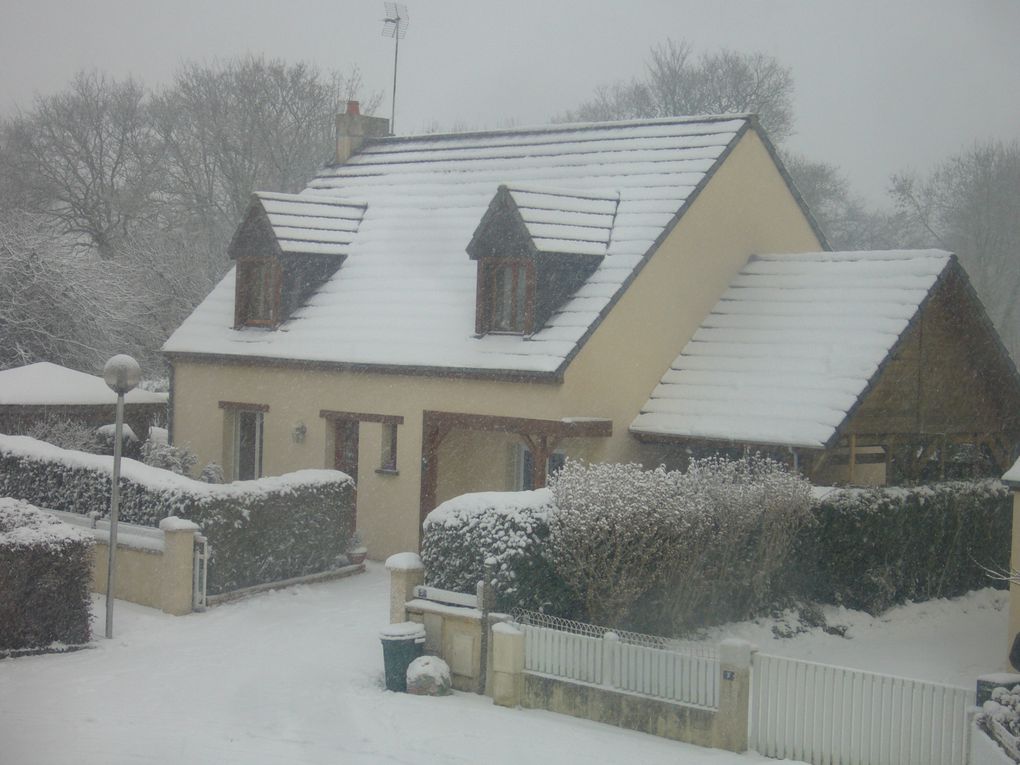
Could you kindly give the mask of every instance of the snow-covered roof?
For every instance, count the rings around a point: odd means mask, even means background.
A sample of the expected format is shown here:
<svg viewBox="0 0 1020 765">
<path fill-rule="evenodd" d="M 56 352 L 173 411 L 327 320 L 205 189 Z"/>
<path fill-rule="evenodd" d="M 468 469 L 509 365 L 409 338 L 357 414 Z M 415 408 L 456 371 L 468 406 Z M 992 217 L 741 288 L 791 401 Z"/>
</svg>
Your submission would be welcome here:
<svg viewBox="0 0 1020 765">
<path fill-rule="evenodd" d="M 514 187 L 506 189 L 516 206 L 537 251 L 544 252 L 579 254 L 604 256 L 608 250 L 619 201 L 617 195 L 595 195 L 531 187 Z"/>
<path fill-rule="evenodd" d="M 854 406 L 950 262 L 952 254 L 938 250 L 915 251 L 841 252 L 756 256 L 741 271 L 659 383 L 631 426 L 632 433 L 807 447 L 825 446 Z"/>
<path fill-rule="evenodd" d="M 365 204 L 349 203 L 335 197 L 257 192 L 253 195 L 264 209 L 281 251 L 286 254 L 310 254 L 340 256 L 345 255 L 357 232 L 365 212 Z"/>
<path fill-rule="evenodd" d="M 47 362 L 40 362 L 28 365 L 0 371 L 0 405 L 63 405 L 70 406 L 116 404 L 117 396 L 106 384 L 103 378 Z M 125 404 L 166 404 L 169 394 L 145 391 L 136 388 L 125 395 Z"/>
<path fill-rule="evenodd" d="M 478 133 L 371 139 L 347 163 L 324 168 L 300 196 L 335 199 L 364 207 L 364 217 L 348 247 L 345 263 L 279 329 L 234 328 L 234 274 L 232 270 L 164 345 L 166 352 L 226 355 L 373 365 L 547 373 L 557 373 L 726 151 L 751 122 L 749 116 L 726 116 L 559 126 Z M 564 227 L 578 223 L 584 196 L 602 197 L 589 220 L 603 237 L 608 199 L 619 200 L 604 257 L 588 281 L 530 338 L 502 335 L 475 336 L 476 265 L 464 251 L 500 185 L 518 189 L 534 236 L 541 240 L 562 238 Z M 525 191 L 535 187 L 560 192 L 558 207 L 538 204 L 539 198 Z"/>
</svg>

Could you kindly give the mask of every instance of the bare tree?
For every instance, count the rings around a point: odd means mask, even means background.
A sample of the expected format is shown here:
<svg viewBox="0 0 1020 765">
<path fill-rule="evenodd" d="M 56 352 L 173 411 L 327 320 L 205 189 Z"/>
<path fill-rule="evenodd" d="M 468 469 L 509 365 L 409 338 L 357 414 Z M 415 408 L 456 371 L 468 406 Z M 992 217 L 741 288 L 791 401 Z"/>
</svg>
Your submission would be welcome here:
<svg viewBox="0 0 1020 765">
<path fill-rule="evenodd" d="M 79 369 L 98 371 L 107 357 L 123 348 L 130 348 L 135 327 L 127 315 L 138 312 L 137 298 L 128 285 L 130 281 L 121 264 L 100 260 L 96 253 L 74 253 L 74 243 L 54 229 L 54 224 L 38 214 L 20 212 L 16 215 L 0 216 L 0 369 L 46 360 Z"/>
<path fill-rule="evenodd" d="M 299 191 L 333 152 L 334 117 L 341 99 L 355 98 L 364 85 L 356 67 L 346 75 L 324 76 L 312 67 L 254 56 L 221 63 L 184 65 L 169 88 L 154 99 L 153 116 L 166 151 L 165 192 L 171 218 L 177 225 L 204 232 L 210 245 L 222 248 L 243 214 L 253 190 Z M 365 110 L 378 103 L 379 95 L 370 98 Z"/>
<path fill-rule="evenodd" d="M 792 101 L 794 84 L 790 69 L 771 56 L 761 53 L 745 53 L 723 50 L 694 57 L 688 42 L 669 39 L 649 51 L 644 77 L 600 87 L 591 99 L 563 116 L 563 120 L 603 120 L 746 112 L 756 113 L 773 141 L 780 143 L 792 134 L 794 121 Z"/>
<path fill-rule="evenodd" d="M 946 248 L 958 254 L 1000 334 L 1015 359 L 1020 360 L 1020 206 L 1020 143 L 985 142 L 979 144 L 941 163 L 926 177 L 905 174 L 893 178 L 893 195 L 900 211 L 922 232 L 929 244 Z"/>
<path fill-rule="evenodd" d="M 126 232 L 136 222 L 152 215 L 153 178 L 160 161 L 159 144 L 147 118 L 145 89 L 133 80 L 115 81 L 98 72 L 80 72 L 65 91 L 49 97 L 37 97 L 33 109 L 18 115 L 5 126 L 4 150 L 0 157 L 15 189 L 6 195 L 17 197 L 19 206 L 39 213 L 58 224 L 60 232 L 75 237 L 78 243 L 94 247 L 103 258 L 111 256 L 113 239 Z"/>
<path fill-rule="evenodd" d="M 865 250 L 920 246 L 924 245 L 924 239 L 904 213 L 868 205 L 862 197 L 852 192 L 845 174 L 837 167 L 829 163 L 811 160 L 799 155 L 784 152 L 784 163 L 802 197 L 833 248 L 839 250 Z"/>
</svg>

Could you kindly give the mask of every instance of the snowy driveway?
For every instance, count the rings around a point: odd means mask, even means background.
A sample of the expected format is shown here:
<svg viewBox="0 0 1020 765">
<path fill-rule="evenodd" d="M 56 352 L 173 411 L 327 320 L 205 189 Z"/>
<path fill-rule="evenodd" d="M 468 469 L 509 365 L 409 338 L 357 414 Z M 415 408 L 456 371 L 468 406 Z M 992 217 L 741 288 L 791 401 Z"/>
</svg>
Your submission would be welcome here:
<svg viewBox="0 0 1020 765">
<path fill-rule="evenodd" d="M 113 641 L 95 640 L 96 648 L 71 654 L 0 660 L 0 762 L 4 765 L 116 765 L 120 763 L 205 763 L 249 765 L 307 763 L 507 763 L 609 763 L 743 765 L 777 761 L 704 749 L 550 713 L 496 708 L 488 698 L 459 693 L 447 698 L 422 698 L 382 691 L 382 653 L 377 634 L 388 616 L 388 582 L 382 566 L 372 564 L 367 575 L 270 593 L 182 618 L 118 601 Z M 95 600 L 94 614 L 103 614 L 102 599 Z"/>
</svg>

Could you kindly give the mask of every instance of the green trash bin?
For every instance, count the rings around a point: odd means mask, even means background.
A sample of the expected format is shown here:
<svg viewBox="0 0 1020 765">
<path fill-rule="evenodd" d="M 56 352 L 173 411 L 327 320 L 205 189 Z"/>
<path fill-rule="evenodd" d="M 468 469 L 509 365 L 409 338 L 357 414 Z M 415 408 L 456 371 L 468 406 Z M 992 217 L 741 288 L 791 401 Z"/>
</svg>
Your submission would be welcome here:
<svg viewBox="0 0 1020 765">
<path fill-rule="evenodd" d="M 405 622 L 390 625 L 380 632 L 383 650 L 384 660 L 386 690 L 406 692 L 407 688 L 406 679 L 407 669 L 413 660 L 423 655 L 426 636 L 424 625 L 413 622 Z"/>
</svg>

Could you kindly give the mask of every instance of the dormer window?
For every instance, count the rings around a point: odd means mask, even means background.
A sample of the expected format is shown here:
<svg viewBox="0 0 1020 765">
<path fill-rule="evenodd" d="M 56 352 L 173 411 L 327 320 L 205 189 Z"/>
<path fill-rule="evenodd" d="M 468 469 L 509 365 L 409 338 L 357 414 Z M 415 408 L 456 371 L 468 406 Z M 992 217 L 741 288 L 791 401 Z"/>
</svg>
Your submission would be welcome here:
<svg viewBox="0 0 1020 765">
<path fill-rule="evenodd" d="M 513 189 L 501 185 L 467 247 L 468 255 L 477 262 L 476 334 L 534 334 L 580 288 L 601 262 L 607 251 L 618 204 L 618 198 L 567 192 Z"/>
<path fill-rule="evenodd" d="M 235 310 L 235 327 L 255 327 L 274 328 L 287 320 L 319 286 L 332 277 L 342 264 L 355 237 L 365 212 L 366 206 L 328 197 L 256 192 L 244 220 L 235 233 L 228 249 L 229 256 L 236 261 Z"/>
<path fill-rule="evenodd" d="M 236 276 L 238 288 L 235 292 L 235 326 L 273 326 L 278 323 L 280 295 L 281 270 L 277 259 L 269 257 L 247 257 L 238 259 Z"/>
<path fill-rule="evenodd" d="M 532 331 L 532 317 L 534 313 L 534 263 L 527 259 L 513 259 L 487 258 L 479 267 L 482 279 L 488 283 L 482 286 L 488 294 L 480 296 L 482 305 L 487 307 L 487 320 L 482 327 L 478 327 L 479 333 L 490 332 L 527 334 Z"/>
</svg>

